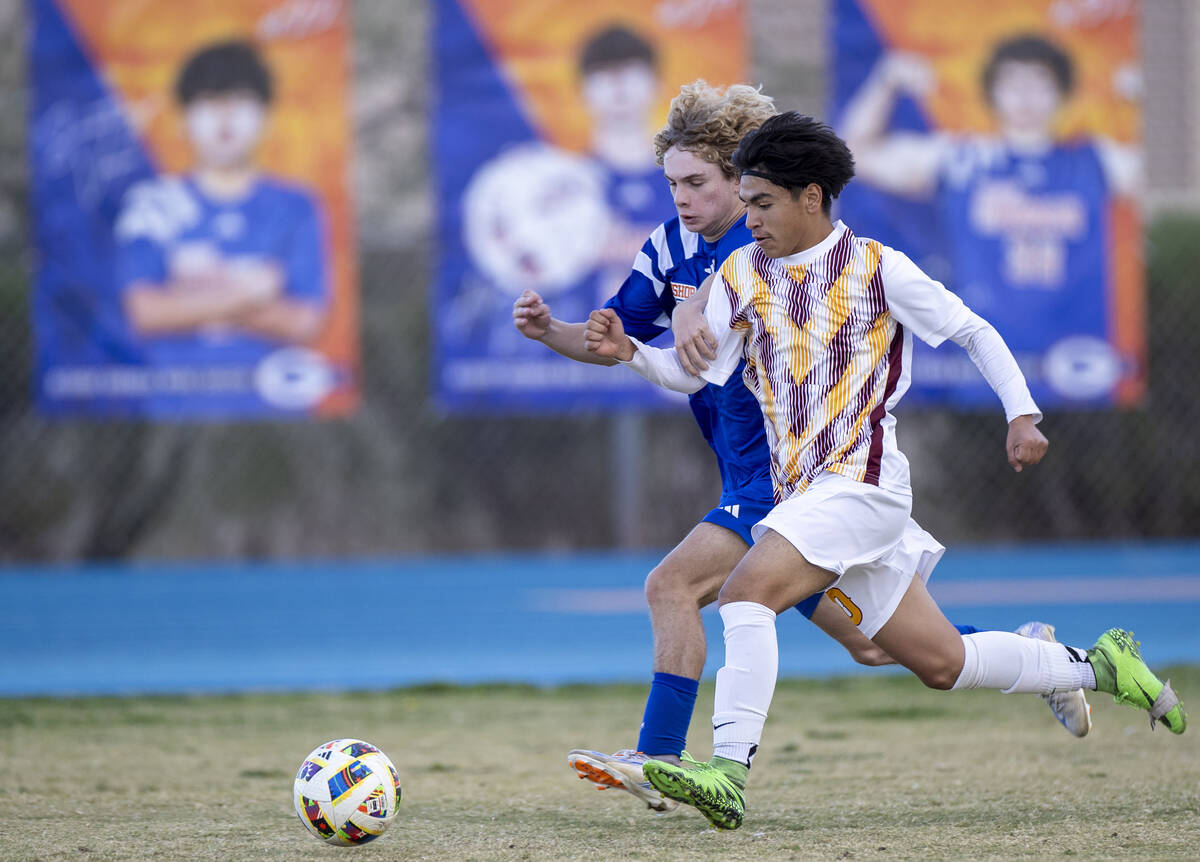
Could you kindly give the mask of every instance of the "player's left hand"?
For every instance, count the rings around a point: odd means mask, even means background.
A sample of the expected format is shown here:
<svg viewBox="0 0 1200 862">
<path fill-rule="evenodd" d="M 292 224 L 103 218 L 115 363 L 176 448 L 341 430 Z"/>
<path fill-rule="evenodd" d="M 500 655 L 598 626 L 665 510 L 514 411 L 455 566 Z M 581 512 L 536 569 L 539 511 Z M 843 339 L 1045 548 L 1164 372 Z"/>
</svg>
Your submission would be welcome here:
<svg viewBox="0 0 1200 862">
<path fill-rule="evenodd" d="M 626 335 L 619 317 L 610 307 L 591 311 L 585 330 L 585 346 L 588 351 L 600 356 L 627 362 L 631 360 L 635 351 L 634 345 Z"/>
<path fill-rule="evenodd" d="M 1036 427 L 1031 416 L 1026 415 L 1017 417 L 1010 422 L 1007 436 L 1006 449 L 1009 465 L 1017 472 L 1021 472 L 1024 466 L 1031 466 L 1040 462 L 1048 449 L 1048 440 Z"/>
</svg>

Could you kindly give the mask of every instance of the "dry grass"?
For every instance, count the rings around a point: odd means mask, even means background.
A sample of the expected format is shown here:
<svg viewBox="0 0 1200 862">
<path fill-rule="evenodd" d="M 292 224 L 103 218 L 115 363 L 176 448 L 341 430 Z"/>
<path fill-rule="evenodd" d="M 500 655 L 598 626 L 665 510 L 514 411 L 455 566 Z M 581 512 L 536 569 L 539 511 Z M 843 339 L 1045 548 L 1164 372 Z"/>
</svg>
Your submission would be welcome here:
<svg viewBox="0 0 1200 862">
<path fill-rule="evenodd" d="M 752 779 L 746 823 L 738 833 L 716 833 L 693 810 L 655 817 L 618 791 L 595 792 L 567 771 L 564 755 L 572 747 L 615 749 L 632 743 L 645 691 L 640 686 L 539 689 L 520 687 L 426 688 L 367 694 L 0 701 L 0 860 L 293 860 L 338 858 L 429 860 L 670 860 L 1058 858 L 1193 859 L 1200 857 L 1200 726 L 1183 737 L 1148 730 L 1142 714 L 1094 697 L 1097 729 L 1084 741 L 1068 738 L 1036 698 L 981 692 L 951 695 L 926 691 L 908 676 L 876 675 L 829 682 L 781 683 Z M 405 791 L 400 817 L 385 837 L 361 849 L 324 848 L 304 831 L 291 812 L 290 783 L 301 758 L 316 744 L 343 735 L 374 741 L 395 760 Z M 1200 698 L 1200 667 L 1173 671 L 1177 691 Z M 692 725 L 696 755 L 708 755 L 707 714 Z M 711 706 L 711 687 L 703 688 L 700 713 Z"/>
</svg>

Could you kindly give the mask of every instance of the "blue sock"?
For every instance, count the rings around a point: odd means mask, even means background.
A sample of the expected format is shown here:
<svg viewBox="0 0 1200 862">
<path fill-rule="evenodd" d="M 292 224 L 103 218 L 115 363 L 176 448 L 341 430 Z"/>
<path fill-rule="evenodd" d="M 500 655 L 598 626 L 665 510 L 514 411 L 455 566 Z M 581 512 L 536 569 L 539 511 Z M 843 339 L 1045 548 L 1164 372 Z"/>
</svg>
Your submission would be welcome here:
<svg viewBox="0 0 1200 862">
<path fill-rule="evenodd" d="M 979 632 L 980 630 L 975 627 L 968 625 L 954 625 L 961 635 L 967 635 Z"/>
<path fill-rule="evenodd" d="M 661 672 L 655 672 L 646 705 L 638 741 L 638 750 L 648 754 L 657 755 L 672 754 L 677 756 L 683 751 L 689 726 L 697 697 L 698 681 L 689 678 Z"/>
</svg>

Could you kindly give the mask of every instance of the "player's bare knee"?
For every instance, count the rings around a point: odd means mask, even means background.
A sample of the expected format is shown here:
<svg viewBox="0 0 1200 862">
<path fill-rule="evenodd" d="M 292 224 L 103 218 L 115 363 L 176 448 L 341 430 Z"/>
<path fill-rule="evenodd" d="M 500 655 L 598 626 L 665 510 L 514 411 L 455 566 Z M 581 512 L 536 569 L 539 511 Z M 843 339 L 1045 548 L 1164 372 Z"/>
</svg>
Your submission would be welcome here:
<svg viewBox="0 0 1200 862">
<path fill-rule="evenodd" d="M 950 690 L 954 685 L 962 671 L 962 659 L 949 656 L 931 656 L 920 668 L 911 668 L 924 685 L 932 689 L 941 690 Z"/>
<path fill-rule="evenodd" d="M 659 564 L 648 574 L 644 586 L 644 591 L 647 602 L 652 609 L 665 604 L 683 602 L 695 602 L 699 600 L 700 585 L 690 583 L 686 573 L 677 567 Z"/>
<path fill-rule="evenodd" d="M 733 578 L 725 582 L 722 586 L 718 594 L 718 605 L 724 605 L 732 602 L 745 601 L 756 601 L 755 598 L 747 594 Z"/>
</svg>

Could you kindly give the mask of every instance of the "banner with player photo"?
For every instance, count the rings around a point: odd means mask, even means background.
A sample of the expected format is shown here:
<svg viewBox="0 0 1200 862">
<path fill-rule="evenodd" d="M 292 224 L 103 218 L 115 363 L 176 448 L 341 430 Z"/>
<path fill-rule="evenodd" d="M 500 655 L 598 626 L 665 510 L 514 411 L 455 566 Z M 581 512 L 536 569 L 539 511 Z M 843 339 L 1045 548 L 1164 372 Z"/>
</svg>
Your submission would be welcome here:
<svg viewBox="0 0 1200 862">
<path fill-rule="evenodd" d="M 539 292 L 559 320 L 580 322 L 616 292 L 652 229 L 675 214 L 669 187 L 654 160 L 652 140 L 680 86 L 701 77 L 718 86 L 744 81 L 748 67 L 741 0 L 701 3 L 684 0 L 602 0 L 584 5 L 566 0 L 435 0 L 434 55 L 436 85 L 431 129 L 437 203 L 438 266 L 431 311 L 435 343 L 433 364 L 434 388 L 440 406 L 450 410 L 518 411 L 678 405 L 682 399 L 650 385 L 632 372 L 572 362 L 523 337 L 512 325 L 512 304 L 525 288 Z"/>
<path fill-rule="evenodd" d="M 831 8 L 830 119 L 855 152 L 857 177 L 841 198 L 838 213 L 856 232 L 901 249 L 999 330 L 1021 365 L 1036 399 L 1044 408 L 1138 404 L 1144 393 L 1146 377 L 1145 294 L 1140 216 L 1135 204 L 1142 183 L 1138 2 L 1097 3 L 1080 0 L 1018 0 L 981 7 L 956 0 L 835 0 Z M 994 403 L 994 396 L 964 352 L 916 345 L 910 401 L 971 406 Z"/>
<path fill-rule="evenodd" d="M 32 315 L 36 336 L 35 393 L 40 410 L 49 415 L 145 416 L 166 419 L 280 418 L 345 414 L 358 402 L 357 283 L 352 205 L 347 184 L 350 149 L 349 9 L 345 0 L 211 0 L 199 5 L 157 0 L 27 0 L 32 27 L 29 60 L 32 95 L 29 143 L 37 261 Z"/>
</svg>

